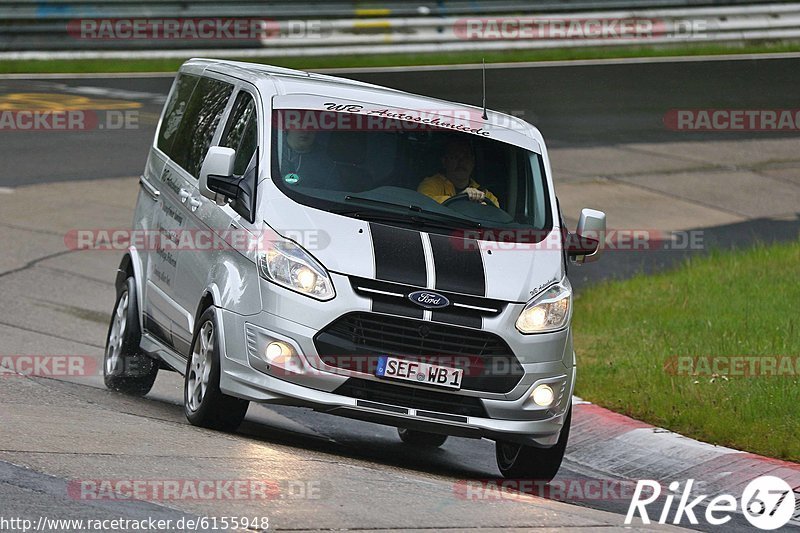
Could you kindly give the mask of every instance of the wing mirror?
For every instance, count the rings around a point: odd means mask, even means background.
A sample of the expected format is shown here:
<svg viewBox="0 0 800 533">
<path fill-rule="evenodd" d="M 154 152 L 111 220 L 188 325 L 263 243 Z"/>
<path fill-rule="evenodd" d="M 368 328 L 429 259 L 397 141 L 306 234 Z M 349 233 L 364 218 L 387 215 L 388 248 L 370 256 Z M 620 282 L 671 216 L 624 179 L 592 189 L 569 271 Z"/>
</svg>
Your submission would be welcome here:
<svg viewBox="0 0 800 533">
<path fill-rule="evenodd" d="M 201 167 L 199 179 L 199 188 L 202 196 L 213 200 L 219 205 L 226 205 L 226 198 L 236 199 L 239 179 L 233 176 L 233 170 L 236 153 L 234 149 L 217 146 L 211 146 L 208 151 Z"/>
<path fill-rule="evenodd" d="M 575 234 L 569 233 L 567 240 L 567 254 L 569 258 L 573 263 L 578 264 L 597 261 L 599 257 L 605 237 L 606 229 L 606 216 L 604 212 L 588 208 L 584 208 L 581 212 L 577 228 Z"/>
</svg>

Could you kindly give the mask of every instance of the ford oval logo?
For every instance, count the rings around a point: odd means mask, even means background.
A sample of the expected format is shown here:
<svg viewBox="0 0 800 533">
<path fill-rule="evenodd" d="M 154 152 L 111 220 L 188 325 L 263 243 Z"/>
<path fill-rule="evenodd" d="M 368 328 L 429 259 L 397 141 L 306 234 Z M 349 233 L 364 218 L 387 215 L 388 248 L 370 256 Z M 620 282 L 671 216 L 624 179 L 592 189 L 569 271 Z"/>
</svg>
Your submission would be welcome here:
<svg viewBox="0 0 800 533">
<path fill-rule="evenodd" d="M 444 295 L 429 291 L 416 291 L 409 294 L 408 297 L 414 303 L 424 308 L 430 309 L 447 307 L 451 303 Z"/>
</svg>

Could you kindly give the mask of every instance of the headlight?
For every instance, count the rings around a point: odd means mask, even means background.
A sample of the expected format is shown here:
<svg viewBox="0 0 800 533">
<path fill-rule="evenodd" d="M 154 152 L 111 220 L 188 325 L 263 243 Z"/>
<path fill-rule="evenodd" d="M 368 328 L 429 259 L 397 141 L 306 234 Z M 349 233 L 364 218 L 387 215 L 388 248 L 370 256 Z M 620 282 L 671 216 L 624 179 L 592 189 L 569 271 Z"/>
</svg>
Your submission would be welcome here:
<svg viewBox="0 0 800 533">
<path fill-rule="evenodd" d="M 262 277 L 284 287 L 320 300 L 329 300 L 335 296 L 332 282 L 325 268 L 302 247 L 291 241 L 281 239 L 279 240 L 270 240 L 266 246 L 266 250 L 258 255 L 258 264 L 259 272 Z"/>
<path fill-rule="evenodd" d="M 564 278 L 561 282 L 552 286 L 537 296 L 528 303 L 520 314 L 516 322 L 517 329 L 524 334 L 538 333 L 557 330 L 566 326 L 570 317 L 572 289 L 568 279 Z"/>
</svg>

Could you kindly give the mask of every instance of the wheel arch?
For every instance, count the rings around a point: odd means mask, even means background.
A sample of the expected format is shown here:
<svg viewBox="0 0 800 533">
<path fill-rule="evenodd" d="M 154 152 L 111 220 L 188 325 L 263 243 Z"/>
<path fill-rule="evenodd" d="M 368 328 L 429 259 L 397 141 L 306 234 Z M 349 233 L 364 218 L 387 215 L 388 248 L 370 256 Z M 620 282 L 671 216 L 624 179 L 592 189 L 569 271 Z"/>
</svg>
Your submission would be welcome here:
<svg viewBox="0 0 800 533">
<path fill-rule="evenodd" d="M 197 327 L 196 326 L 197 322 L 205 311 L 209 308 L 216 306 L 216 302 L 219 301 L 218 298 L 215 298 L 215 287 L 212 287 L 205 290 L 198 304 L 196 311 L 194 315 L 194 322 L 193 326 Z"/>
<path fill-rule="evenodd" d="M 203 295 L 197 305 L 194 316 L 194 321 L 192 324 L 192 344 L 197 334 L 198 323 L 205 312 L 209 309 L 213 309 L 217 322 L 218 335 L 221 343 L 221 354 L 225 354 L 225 337 L 222 314 L 222 310 L 219 304 L 220 298 L 219 287 L 212 284 L 203 291 Z"/>
<path fill-rule="evenodd" d="M 123 256 L 118 267 L 115 279 L 115 290 L 118 297 L 125 285 L 125 281 L 130 277 L 133 277 L 136 289 L 136 299 L 140 331 L 144 331 L 143 312 L 144 314 L 144 286 L 145 280 L 140 256 L 138 252 L 135 248 L 131 247 Z"/>
<path fill-rule="evenodd" d="M 214 308 L 216 317 L 220 324 L 222 323 L 222 316 L 220 312 L 220 307 L 221 296 L 218 288 L 215 284 L 211 284 L 204 290 L 196 308 L 191 326 L 192 334 L 192 341 L 193 343 L 200 318 L 205 311 L 210 308 Z"/>
<path fill-rule="evenodd" d="M 227 350 L 224 320 L 224 315 L 220 304 L 221 300 L 219 289 L 216 285 L 212 284 L 203 291 L 203 295 L 199 301 L 197 307 L 194 317 L 192 340 L 192 351 L 194 347 L 199 330 L 199 323 L 201 318 L 205 312 L 211 309 L 214 315 L 216 322 L 216 333 L 219 350 L 220 364 L 220 387 L 223 392 L 227 393 L 226 381 L 228 377 L 225 371 L 227 364 Z"/>
</svg>

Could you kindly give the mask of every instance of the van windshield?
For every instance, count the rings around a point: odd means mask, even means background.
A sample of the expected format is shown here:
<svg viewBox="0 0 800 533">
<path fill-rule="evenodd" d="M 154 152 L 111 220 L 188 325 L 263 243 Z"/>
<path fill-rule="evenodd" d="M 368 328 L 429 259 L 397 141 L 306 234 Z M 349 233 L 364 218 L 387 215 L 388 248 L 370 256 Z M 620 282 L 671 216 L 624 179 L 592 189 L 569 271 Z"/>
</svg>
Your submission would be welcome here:
<svg viewBox="0 0 800 533">
<path fill-rule="evenodd" d="M 543 161 L 540 154 L 500 141 L 461 131 L 399 120 L 366 122 L 363 116 L 339 112 L 296 109 L 274 110 L 272 178 L 281 190 L 296 202 L 343 215 L 408 227 L 415 226 L 430 232 L 451 233 L 455 229 L 474 230 L 478 228 L 486 230 L 487 239 L 492 240 L 493 230 L 523 230 L 505 232 L 504 240 L 539 242 L 553 226 Z"/>
</svg>

